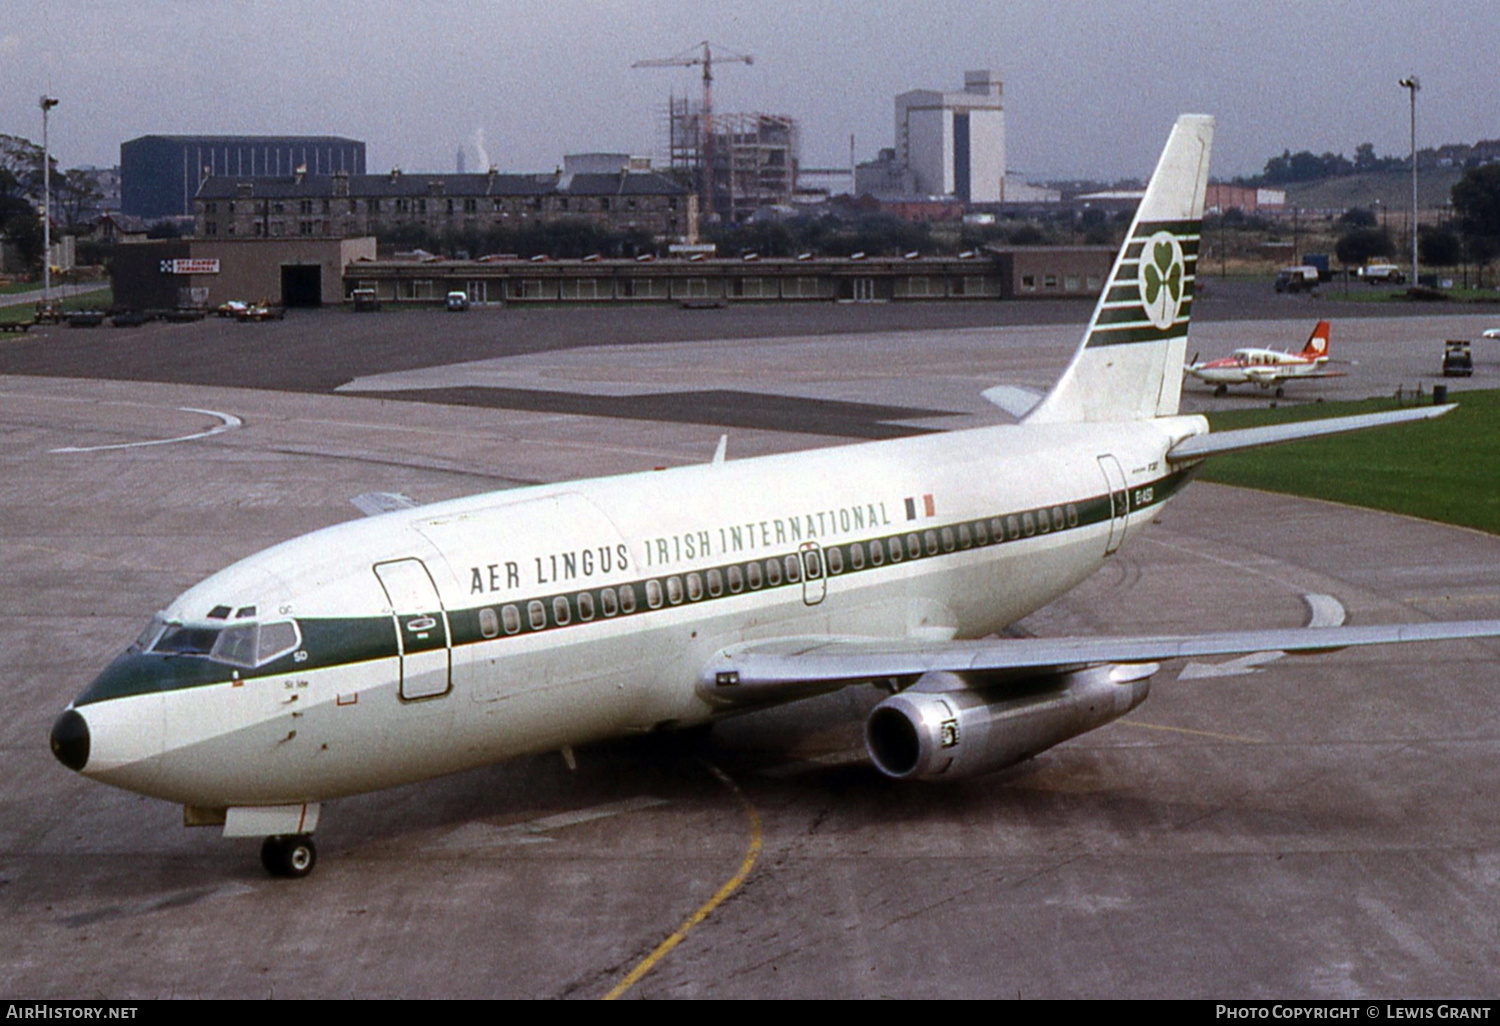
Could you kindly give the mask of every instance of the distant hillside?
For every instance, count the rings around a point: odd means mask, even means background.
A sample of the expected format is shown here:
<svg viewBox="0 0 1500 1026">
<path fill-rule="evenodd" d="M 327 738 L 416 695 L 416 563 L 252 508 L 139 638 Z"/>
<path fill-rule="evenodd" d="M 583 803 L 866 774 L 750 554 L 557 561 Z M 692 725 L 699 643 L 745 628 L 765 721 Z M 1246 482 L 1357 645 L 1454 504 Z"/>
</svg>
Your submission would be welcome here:
<svg viewBox="0 0 1500 1026">
<path fill-rule="evenodd" d="M 1385 208 L 1397 211 L 1409 210 L 1411 203 L 1411 179 L 1407 171 L 1357 174 L 1286 186 L 1287 206 L 1310 210 L 1339 210 L 1357 207 L 1375 210 L 1377 200 Z M 1462 169 L 1450 168 L 1419 172 L 1418 201 L 1420 208 L 1429 210 L 1450 203 L 1452 187 L 1462 175 Z"/>
</svg>

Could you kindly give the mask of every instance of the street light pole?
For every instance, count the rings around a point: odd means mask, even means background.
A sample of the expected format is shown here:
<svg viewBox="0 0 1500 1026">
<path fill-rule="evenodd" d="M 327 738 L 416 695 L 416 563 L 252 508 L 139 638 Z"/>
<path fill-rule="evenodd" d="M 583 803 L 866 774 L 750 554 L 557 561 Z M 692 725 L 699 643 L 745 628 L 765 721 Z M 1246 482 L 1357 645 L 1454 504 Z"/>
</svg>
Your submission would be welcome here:
<svg viewBox="0 0 1500 1026">
<path fill-rule="evenodd" d="M 1415 76 L 1410 76 L 1399 81 L 1399 85 L 1409 91 L 1410 105 L 1410 130 L 1412 193 L 1411 246 L 1411 260 L 1412 270 L 1411 281 L 1414 286 L 1418 285 L 1418 174 L 1417 165 L 1415 97 L 1420 88 L 1419 79 Z"/>
<path fill-rule="evenodd" d="M 43 303 L 50 302 L 50 259 L 51 255 L 50 228 L 50 161 L 48 135 L 48 117 L 50 110 L 58 104 L 58 100 L 43 94 L 38 101 L 42 112 L 44 192 L 42 213 L 44 230 L 43 281 Z"/>
</svg>

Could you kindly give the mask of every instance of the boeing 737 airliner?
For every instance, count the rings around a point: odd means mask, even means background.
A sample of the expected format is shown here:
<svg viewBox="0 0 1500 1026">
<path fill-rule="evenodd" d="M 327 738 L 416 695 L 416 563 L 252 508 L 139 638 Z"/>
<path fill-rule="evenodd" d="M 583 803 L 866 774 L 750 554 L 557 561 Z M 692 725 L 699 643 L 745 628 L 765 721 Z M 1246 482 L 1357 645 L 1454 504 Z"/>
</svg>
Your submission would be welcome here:
<svg viewBox="0 0 1500 1026">
<path fill-rule="evenodd" d="M 1186 484 L 1204 456 L 1296 438 L 1441 414 L 1445 407 L 1212 435 L 1204 418 L 1177 414 L 1213 126 L 1205 115 L 1178 119 L 1076 354 L 1054 389 L 1018 424 L 509 491 L 378 514 L 285 542 L 217 573 L 180 596 L 62 712 L 50 735 L 53 752 L 68 767 L 105 783 L 184 805 L 188 825 L 222 825 L 226 836 L 263 836 L 262 860 L 272 873 L 299 877 L 313 868 L 320 803 L 535 752 L 567 749 L 611 736 L 687 726 L 861 682 L 891 691 L 867 721 L 867 751 L 881 771 L 900 778 L 953 778 L 994 771 L 1125 714 L 1145 699 L 1154 662 L 1173 657 L 1499 635 L 1500 622 L 1320 628 L 1170 637 L 997 639 L 991 635 L 1092 575 Z"/>
</svg>

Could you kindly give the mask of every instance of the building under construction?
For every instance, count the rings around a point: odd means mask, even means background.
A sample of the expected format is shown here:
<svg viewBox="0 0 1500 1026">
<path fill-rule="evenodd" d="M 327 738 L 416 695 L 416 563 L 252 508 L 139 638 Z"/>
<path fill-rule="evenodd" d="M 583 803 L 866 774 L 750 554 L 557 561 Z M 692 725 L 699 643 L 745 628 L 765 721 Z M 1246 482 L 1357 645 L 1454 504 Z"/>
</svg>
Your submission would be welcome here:
<svg viewBox="0 0 1500 1026">
<path fill-rule="evenodd" d="M 796 191 L 799 159 L 799 129 L 791 116 L 761 113 L 715 113 L 705 119 L 700 105 L 688 99 L 671 98 L 666 119 L 667 146 L 671 167 L 689 177 L 699 195 L 700 215 L 706 224 L 715 221 L 741 223 L 761 208 L 791 205 Z"/>
</svg>

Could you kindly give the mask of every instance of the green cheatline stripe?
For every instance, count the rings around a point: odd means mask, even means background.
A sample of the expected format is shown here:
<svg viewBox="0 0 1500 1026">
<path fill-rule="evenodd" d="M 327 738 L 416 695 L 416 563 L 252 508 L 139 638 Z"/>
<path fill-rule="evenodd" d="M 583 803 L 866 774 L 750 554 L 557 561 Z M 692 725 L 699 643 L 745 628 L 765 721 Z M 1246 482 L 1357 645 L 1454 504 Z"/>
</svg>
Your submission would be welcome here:
<svg viewBox="0 0 1500 1026">
<path fill-rule="evenodd" d="M 1179 337 L 1185 337 L 1187 333 L 1187 321 L 1179 321 L 1165 329 L 1158 329 L 1153 326 L 1109 328 L 1096 328 L 1090 336 L 1087 344 L 1089 348 L 1115 345 L 1165 341 Z"/>
<path fill-rule="evenodd" d="M 617 585 L 553 593 L 447 612 L 453 647 L 568 629 L 608 620 L 628 619 L 682 606 L 699 605 L 781 589 L 802 589 L 805 558 L 794 551 L 707 568 L 657 576 Z M 1103 493 L 1080 500 L 945 524 L 909 522 L 914 529 L 819 548 L 820 568 L 809 580 L 824 588 L 825 581 L 878 572 L 882 569 L 1084 528 L 1111 520 L 1117 503 L 1132 513 L 1161 504 L 1185 486 L 1197 470 L 1180 470 L 1113 495 Z M 252 671 L 239 670 L 242 683 L 394 657 L 399 651 L 392 616 L 299 619 L 305 656 L 299 663 L 294 652 Z M 233 668 L 198 656 L 128 653 L 117 658 L 74 703 L 77 707 L 113 698 L 227 683 L 234 679 Z M 605 617 L 605 591 L 613 592 L 617 613 Z M 512 607 L 517 630 L 505 630 L 505 606 Z M 443 610 L 402 614 L 406 620 L 426 614 L 441 622 Z M 732 569 L 745 584 L 736 590 L 728 586 Z M 750 587 L 752 563 L 762 584 Z M 531 615 L 535 603 L 542 607 L 535 627 Z M 796 579 L 785 573 L 789 562 L 798 568 Z M 716 594 L 710 574 L 720 578 Z M 773 584 L 769 571 L 774 564 L 777 577 Z M 585 620 L 585 605 L 594 611 Z"/>
<path fill-rule="evenodd" d="M 1108 330 L 1117 330 L 1121 327 L 1136 324 L 1151 325 L 1151 321 L 1146 315 L 1138 300 L 1134 305 L 1100 310 L 1096 323 L 1095 331 Z M 1185 329 L 1185 319 L 1189 316 L 1191 301 L 1185 299 L 1172 326 L 1181 326 Z M 1169 327 L 1168 334 L 1175 334 Z"/>
</svg>

